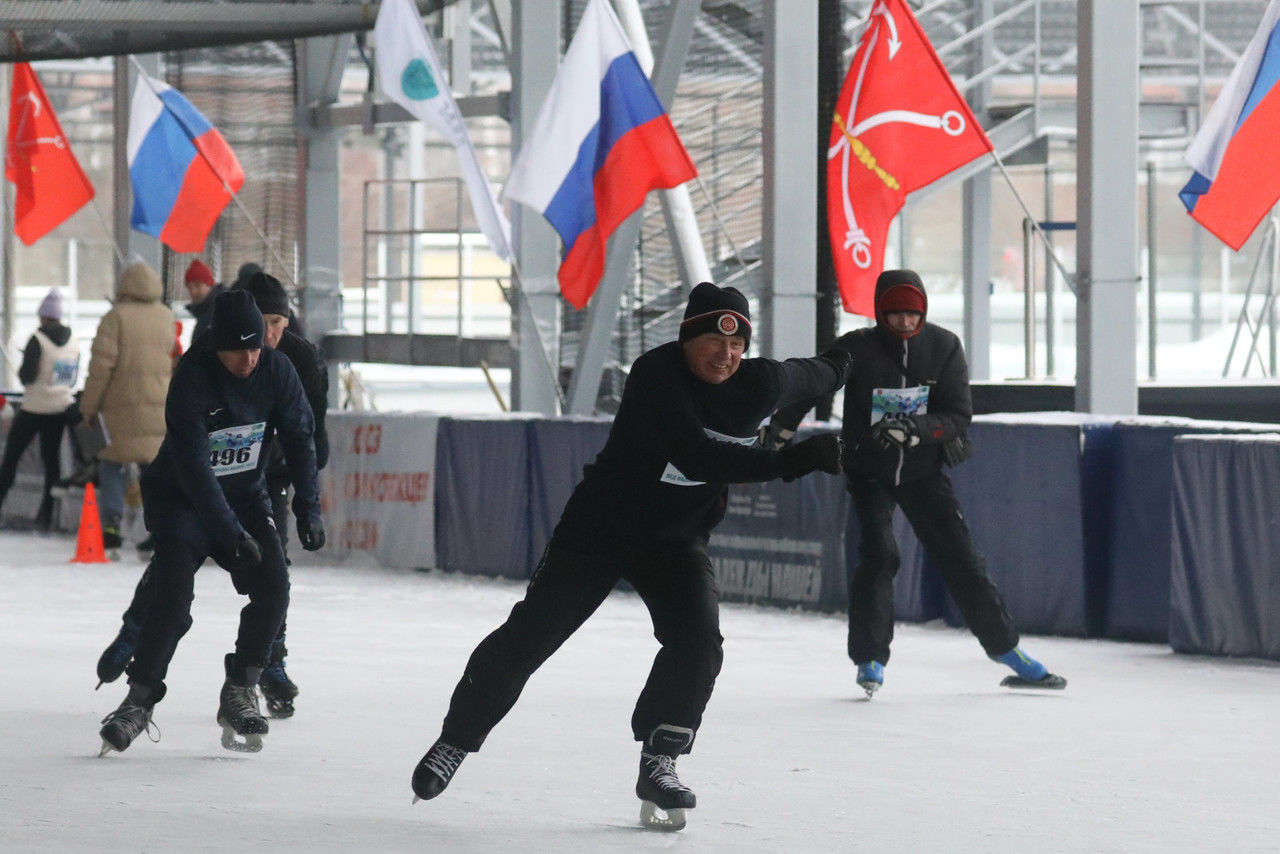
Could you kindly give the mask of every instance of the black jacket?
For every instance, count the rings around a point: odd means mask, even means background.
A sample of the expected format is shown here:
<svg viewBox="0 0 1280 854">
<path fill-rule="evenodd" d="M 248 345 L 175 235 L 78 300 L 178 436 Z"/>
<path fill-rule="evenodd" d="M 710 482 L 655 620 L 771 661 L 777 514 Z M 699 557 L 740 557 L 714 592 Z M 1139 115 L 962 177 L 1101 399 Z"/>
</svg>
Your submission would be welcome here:
<svg viewBox="0 0 1280 854">
<path fill-rule="evenodd" d="M 206 335 L 180 359 L 169 388 L 165 410 L 167 433 L 158 453 L 142 478 L 146 524 L 151 531 L 162 525 L 173 508 L 184 506 L 197 509 L 214 543 L 235 542 L 243 530 L 234 509 L 256 502 L 269 509 L 263 475 L 267 459 L 264 447 L 274 433 L 283 446 L 295 492 L 292 509 L 297 518 L 317 519 L 320 515 L 313 437 L 313 416 L 296 371 L 283 354 L 270 348 L 262 349 L 258 365 L 248 378 L 239 379 L 224 368 Z"/>
<path fill-rule="evenodd" d="M 214 301 L 218 294 L 227 289 L 220 283 L 211 289 L 206 298 L 198 303 L 188 303 L 187 309 L 195 319 L 195 326 L 192 333 L 191 339 L 193 346 L 197 338 L 209 329 L 212 319 L 212 309 Z"/>
<path fill-rule="evenodd" d="M 286 356 L 297 372 L 306 398 L 311 408 L 314 421 L 314 440 L 317 470 L 325 468 L 329 457 L 329 445 L 326 426 L 329 384 L 327 368 L 319 349 L 311 342 L 292 331 L 292 324 L 283 333 L 277 349 Z M 283 450 L 278 442 L 272 442 L 267 476 L 284 473 L 285 464 Z"/>
<path fill-rule="evenodd" d="M 670 342 L 641 355 L 631 368 L 607 442 L 595 460 L 584 468 L 584 476 L 570 497 L 559 526 L 561 530 L 591 540 L 632 545 L 703 541 L 723 517 L 728 483 L 764 481 L 782 476 L 780 454 L 756 443 L 757 427 L 780 405 L 825 394 L 839 387 L 840 369 L 826 358 L 790 359 L 783 362 L 763 358 L 743 359 L 734 375 L 721 384 L 707 384 L 688 369 L 680 343 Z"/>
<path fill-rule="evenodd" d="M 966 358 L 958 337 L 945 328 L 926 322 L 918 333 L 905 341 L 880 325 L 848 332 L 834 344 L 852 354 L 845 385 L 842 436 L 845 446 L 843 463 L 847 477 L 893 484 L 913 481 L 942 470 L 942 445 L 950 439 L 965 434 L 973 414 Z M 921 442 L 912 448 L 885 450 L 869 437 L 872 426 L 874 390 L 905 388 L 913 386 L 928 387 L 927 413 L 911 415 Z M 776 424 L 793 429 L 816 401 L 809 400 L 779 412 L 775 419 Z"/>
</svg>

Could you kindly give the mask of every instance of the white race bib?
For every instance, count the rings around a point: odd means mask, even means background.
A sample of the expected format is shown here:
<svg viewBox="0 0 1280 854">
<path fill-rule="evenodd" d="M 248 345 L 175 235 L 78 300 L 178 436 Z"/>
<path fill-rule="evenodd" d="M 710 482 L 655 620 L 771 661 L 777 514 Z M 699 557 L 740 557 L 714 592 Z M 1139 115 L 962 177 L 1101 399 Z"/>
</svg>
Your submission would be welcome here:
<svg viewBox="0 0 1280 854">
<path fill-rule="evenodd" d="M 928 408 L 929 386 L 924 385 L 904 388 L 874 388 L 872 392 L 870 423 L 874 425 L 887 415 L 904 415 L 927 414 Z"/>
<path fill-rule="evenodd" d="M 59 386 L 73 386 L 77 380 L 79 359 L 78 355 L 72 358 L 55 360 L 52 366 L 52 384 Z"/>
<path fill-rule="evenodd" d="M 695 486 L 702 485 L 706 482 L 692 480 L 679 471 L 672 463 L 668 462 L 660 479 L 664 483 L 680 486 Z M 755 443 L 757 438 L 754 434 L 749 437 L 736 437 L 719 433 L 708 428 L 704 428 L 704 433 L 713 439 L 741 445 L 750 445 Z"/>
<path fill-rule="evenodd" d="M 216 477 L 221 477 L 252 470 L 256 468 L 264 440 L 266 422 L 259 422 L 254 424 L 231 427 L 209 433 L 209 458 L 211 467 Z"/>
</svg>

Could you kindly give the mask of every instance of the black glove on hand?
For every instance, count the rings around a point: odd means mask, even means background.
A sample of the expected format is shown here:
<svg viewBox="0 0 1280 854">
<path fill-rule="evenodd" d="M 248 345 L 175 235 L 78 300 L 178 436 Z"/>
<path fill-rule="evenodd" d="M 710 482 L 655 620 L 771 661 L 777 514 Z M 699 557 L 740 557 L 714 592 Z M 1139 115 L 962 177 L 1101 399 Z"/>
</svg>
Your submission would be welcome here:
<svg viewBox="0 0 1280 854">
<path fill-rule="evenodd" d="M 766 449 L 778 451 L 788 446 L 795 436 L 795 430 L 778 425 L 773 421 L 760 427 L 758 433 L 759 442 Z"/>
<path fill-rule="evenodd" d="M 783 465 L 782 477 L 784 481 L 790 481 L 814 471 L 822 471 L 832 474 L 839 474 L 841 470 L 841 444 L 838 434 L 822 434 L 787 447 L 779 452 Z"/>
<path fill-rule="evenodd" d="M 852 361 L 852 354 L 847 350 L 837 344 L 818 354 L 818 357 L 826 360 L 834 365 L 842 377 L 847 375 L 848 369 Z"/>
<path fill-rule="evenodd" d="M 891 413 L 886 415 L 872 427 L 870 437 L 885 450 L 893 450 L 899 448 L 910 448 L 919 444 L 920 438 L 917 426 L 910 416 L 902 413 Z"/>
<path fill-rule="evenodd" d="M 239 539 L 234 544 L 225 544 L 214 552 L 214 558 L 226 571 L 235 572 L 251 570 L 257 567 L 261 563 L 262 557 L 262 550 L 260 544 L 249 534 L 242 532 Z"/>
<path fill-rule="evenodd" d="M 297 517 L 297 530 L 300 543 L 305 551 L 316 551 L 322 548 L 327 540 L 323 520 L 319 515 L 311 519 Z"/>
</svg>

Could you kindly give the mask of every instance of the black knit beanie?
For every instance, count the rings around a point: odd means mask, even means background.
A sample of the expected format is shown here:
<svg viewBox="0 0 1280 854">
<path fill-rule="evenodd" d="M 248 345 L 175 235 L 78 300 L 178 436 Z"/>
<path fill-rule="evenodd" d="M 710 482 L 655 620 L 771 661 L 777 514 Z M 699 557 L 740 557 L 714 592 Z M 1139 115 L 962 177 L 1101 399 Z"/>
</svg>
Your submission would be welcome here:
<svg viewBox="0 0 1280 854">
<path fill-rule="evenodd" d="M 679 331 L 679 341 L 683 342 L 709 332 L 713 332 L 728 336 L 741 336 L 749 346 L 752 330 L 749 303 L 743 294 L 731 286 L 722 288 L 708 282 L 702 282 L 692 289 Z"/>
<path fill-rule="evenodd" d="M 265 326 L 262 315 L 250 294 L 246 290 L 234 289 L 219 293 L 214 300 L 210 332 L 215 350 L 262 349 L 264 340 Z"/>
<path fill-rule="evenodd" d="M 253 298 L 258 308 L 263 315 L 272 314 L 288 317 L 290 312 L 288 298 L 283 286 L 278 279 L 260 271 L 251 275 L 243 285 L 243 289 L 247 291 Z"/>
</svg>

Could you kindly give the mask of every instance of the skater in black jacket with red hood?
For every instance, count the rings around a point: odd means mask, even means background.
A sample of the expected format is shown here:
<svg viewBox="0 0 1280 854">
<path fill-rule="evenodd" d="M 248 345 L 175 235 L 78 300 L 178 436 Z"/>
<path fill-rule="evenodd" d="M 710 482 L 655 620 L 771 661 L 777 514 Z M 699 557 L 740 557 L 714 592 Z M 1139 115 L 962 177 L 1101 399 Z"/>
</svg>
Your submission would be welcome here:
<svg viewBox="0 0 1280 854">
<path fill-rule="evenodd" d="M 620 579 L 630 582 L 649 610 L 660 648 L 630 720 L 635 740 L 642 744 L 638 791 L 644 823 L 664 827 L 654 808 L 668 813 L 666 828 L 683 827 L 683 810 L 695 806 L 695 795 L 676 777 L 675 758 L 690 751 L 722 662 L 715 575 L 705 549 L 709 534 L 725 514 L 727 483 L 792 479 L 816 470 L 838 473 L 839 443 L 834 434 L 816 437 L 778 451 L 757 443 L 757 428 L 778 406 L 832 392 L 843 378 L 849 355 L 838 349 L 810 359 L 742 359 L 751 335 L 748 301 L 736 289 L 703 282 L 691 291 L 678 339 L 642 354 L 633 364 L 607 442 L 573 492 L 522 600 L 504 623 L 475 649 L 453 694 L 440 736 L 414 770 L 412 786 L 417 797 L 432 798 L 443 792 L 466 754 L 480 749 L 488 733 L 514 705 L 527 679 L 599 606 Z"/>
<path fill-rule="evenodd" d="M 1061 688 L 1067 683 L 1020 650 L 1018 634 L 974 544 L 943 462 L 955 463 L 973 413 L 964 351 L 956 334 L 927 320 L 927 294 L 918 274 L 910 270 L 888 270 L 878 276 L 875 297 L 876 326 L 848 332 L 835 343 L 853 355 L 845 387 L 843 420 L 844 470 L 860 528 L 859 559 L 849 578 L 848 656 L 857 664 L 857 683 L 871 696 L 882 684 L 894 628 L 893 582 L 901 561 L 891 525 L 894 506 L 901 507 L 968 624 L 989 657 L 1012 668 L 1017 673 L 1004 681 L 1009 686 Z M 781 410 L 766 429 L 766 444 L 783 447 L 815 400 Z"/>
</svg>

